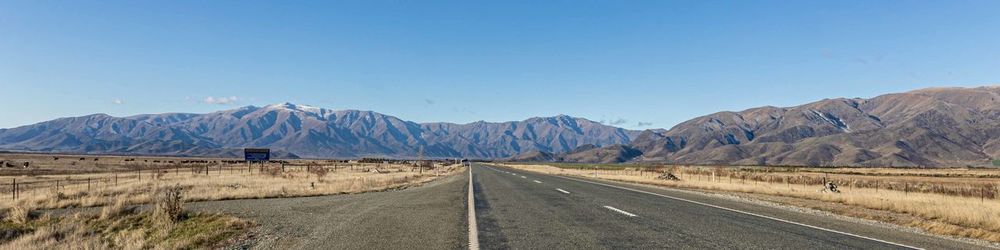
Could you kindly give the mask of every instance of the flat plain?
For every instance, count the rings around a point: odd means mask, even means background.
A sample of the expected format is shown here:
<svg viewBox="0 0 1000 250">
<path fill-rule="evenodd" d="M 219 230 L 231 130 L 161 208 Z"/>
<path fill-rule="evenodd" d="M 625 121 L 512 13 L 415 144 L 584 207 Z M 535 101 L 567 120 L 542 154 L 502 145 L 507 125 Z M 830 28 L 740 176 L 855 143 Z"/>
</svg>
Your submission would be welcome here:
<svg viewBox="0 0 1000 250">
<path fill-rule="evenodd" d="M 186 213 L 183 203 L 220 200 L 279 198 L 358 193 L 407 188 L 461 171 L 459 165 L 424 164 L 420 167 L 400 161 L 287 160 L 264 163 L 247 163 L 234 159 L 69 155 L 27 154 L 0 154 L 4 163 L 12 166 L 0 168 L 0 190 L 5 196 L 0 201 L 4 216 L 4 246 L 8 248 L 43 248 L 57 246 L 53 241 L 65 234 L 82 245 L 104 248 L 140 248 L 165 244 L 174 248 L 201 247 L 221 242 L 224 238 L 245 232 L 251 223 L 226 214 L 214 213 Z M 101 209 L 99 214 L 85 214 L 59 218 L 50 217 L 40 211 L 53 209 L 88 210 L 84 208 Z M 161 204 L 174 204 L 177 210 L 168 223 L 154 221 Z M 143 243 L 128 247 L 125 242 L 135 242 L 137 237 L 128 234 L 142 235 Z M 190 231 L 213 231 L 222 233 L 215 236 L 195 233 Z M 160 227 L 164 224 L 189 225 L 195 228 L 175 227 Z M 145 205 L 154 207 L 145 212 L 135 208 Z M 134 224 L 130 227 L 116 228 L 115 224 Z M 211 217 L 211 223 L 193 223 Z M 236 230 L 214 230 L 221 227 L 234 228 Z M 171 228 L 164 232 L 158 232 L 157 228 Z"/>
</svg>

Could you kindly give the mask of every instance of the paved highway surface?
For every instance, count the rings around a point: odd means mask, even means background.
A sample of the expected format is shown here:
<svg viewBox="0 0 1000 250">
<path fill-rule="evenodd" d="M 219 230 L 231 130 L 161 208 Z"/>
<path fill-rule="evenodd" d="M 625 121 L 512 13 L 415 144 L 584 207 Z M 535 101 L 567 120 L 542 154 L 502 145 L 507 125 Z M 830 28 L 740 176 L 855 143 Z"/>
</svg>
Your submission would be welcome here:
<svg viewBox="0 0 1000 250">
<path fill-rule="evenodd" d="M 484 249 L 593 249 L 597 248 L 632 249 L 853 249 L 977 248 L 966 243 L 891 230 L 818 216 L 811 216 L 789 211 L 769 211 L 774 209 L 684 192 L 673 191 L 666 189 L 547 175 L 490 166 L 475 166 L 473 170 L 480 243 Z"/>
<path fill-rule="evenodd" d="M 267 235 L 257 247 L 308 249 L 466 249 L 471 245 L 484 249 L 827 249 L 975 249 L 980 247 L 962 242 L 851 222 L 829 217 L 811 215 L 669 189 L 541 174 L 507 168 L 475 165 L 470 173 L 448 177 L 423 186 L 400 191 L 302 198 L 201 202 L 190 205 L 193 210 L 227 212 L 259 221 Z M 474 210 L 468 209 L 469 179 L 472 179 Z"/>
<path fill-rule="evenodd" d="M 413 188 L 395 191 L 311 197 L 247 200 L 210 201 L 188 204 L 187 208 L 194 211 L 223 212 L 254 220 L 261 225 L 260 239 L 255 248 L 266 249 L 467 249 L 466 231 L 466 190 L 468 175 L 454 175 Z"/>
</svg>

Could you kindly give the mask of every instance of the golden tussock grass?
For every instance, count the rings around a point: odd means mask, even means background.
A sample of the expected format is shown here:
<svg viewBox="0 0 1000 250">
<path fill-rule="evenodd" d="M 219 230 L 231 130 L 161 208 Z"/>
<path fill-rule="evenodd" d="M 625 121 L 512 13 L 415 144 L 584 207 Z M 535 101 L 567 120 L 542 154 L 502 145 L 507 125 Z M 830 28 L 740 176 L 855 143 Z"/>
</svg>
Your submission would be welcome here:
<svg viewBox="0 0 1000 250">
<path fill-rule="evenodd" d="M 20 188 L 18 199 L 0 199 L 0 208 L 23 204 L 39 209 L 102 206 L 122 202 L 126 204 L 142 204 L 151 201 L 150 191 L 169 186 L 178 185 L 187 190 L 188 195 L 184 198 L 186 202 L 196 201 L 309 196 L 377 191 L 404 187 L 429 181 L 441 176 L 461 172 L 458 165 L 438 167 L 432 170 L 416 171 L 405 165 L 381 165 L 377 173 L 371 168 L 339 169 L 335 170 L 322 166 L 314 166 L 308 171 L 304 168 L 289 168 L 285 172 L 274 166 L 263 172 L 246 173 L 246 167 L 214 169 L 207 174 L 203 171 L 193 172 L 189 169 L 161 169 L 156 171 L 112 173 L 71 174 L 7 177 L 17 178 L 29 188 Z"/>
<path fill-rule="evenodd" d="M 405 187 L 427 182 L 443 176 L 459 173 L 463 170 L 459 165 L 432 167 L 427 169 L 398 164 L 371 164 L 304 160 L 292 161 L 289 166 L 273 163 L 264 166 L 233 164 L 217 159 L 155 157 L 143 158 L 95 156 L 0 154 L 7 161 L 32 162 L 31 168 L 0 169 L 0 191 L 7 195 L 0 198 L 0 249 L 57 249 L 70 247 L 76 249 L 176 249 L 209 248 L 250 227 L 249 223 L 228 215 L 187 213 L 183 211 L 183 203 L 196 201 L 309 196 L 378 191 Z M 51 217 L 46 213 L 31 213 L 35 210 L 103 206 L 100 210 L 93 213 L 77 213 L 67 216 Z M 151 209 L 141 211 L 133 205 L 150 204 Z M 18 198 L 11 197 L 15 179 L 17 182 Z"/>
<path fill-rule="evenodd" d="M 180 249 L 207 248 L 250 227 L 250 223 L 231 216 L 218 214 L 184 213 L 181 198 L 182 190 L 177 186 L 149 191 L 151 196 L 164 198 L 154 201 L 155 210 L 141 212 L 134 209 L 126 209 L 121 199 L 116 199 L 111 206 L 104 207 L 101 212 L 96 214 L 75 213 L 71 215 L 59 217 L 50 217 L 46 214 L 36 218 L 26 216 L 23 220 L 14 212 L 31 211 L 26 207 L 7 210 L 7 215 L 0 227 L 5 236 L 0 242 L 0 249 L 63 249 L 67 248 L 80 249 Z"/>
</svg>

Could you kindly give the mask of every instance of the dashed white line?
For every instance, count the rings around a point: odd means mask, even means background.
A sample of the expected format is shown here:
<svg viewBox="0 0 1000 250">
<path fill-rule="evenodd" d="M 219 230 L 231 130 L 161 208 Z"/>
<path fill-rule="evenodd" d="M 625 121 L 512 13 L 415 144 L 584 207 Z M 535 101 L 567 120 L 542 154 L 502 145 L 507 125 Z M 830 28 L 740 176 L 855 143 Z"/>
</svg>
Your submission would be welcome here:
<svg viewBox="0 0 1000 250">
<path fill-rule="evenodd" d="M 522 178 L 526 178 L 526 176 L 519 176 Z"/>
<path fill-rule="evenodd" d="M 533 181 L 536 183 L 542 184 L 541 183 L 543 182 L 536 180 Z"/>
<path fill-rule="evenodd" d="M 569 194 L 571 193 L 562 189 L 557 188 L 556 190 L 565 194 Z"/>
<path fill-rule="evenodd" d="M 610 206 L 605 206 L 603 207 L 613 211 L 623 214 L 630 217 L 636 217 L 637 215 L 621 210 Z"/>
<path fill-rule="evenodd" d="M 714 208 L 758 217 L 786 223 L 792 224 L 815 229 L 869 240 L 907 248 L 914 249 L 924 249 L 917 247 L 903 244 L 850 233 L 806 224 L 768 216 L 734 209 L 681 198 L 630 188 L 607 184 L 574 178 L 559 176 L 554 176 L 556 177 L 588 183 L 641 193 L 677 200 L 710 207 Z"/>
</svg>

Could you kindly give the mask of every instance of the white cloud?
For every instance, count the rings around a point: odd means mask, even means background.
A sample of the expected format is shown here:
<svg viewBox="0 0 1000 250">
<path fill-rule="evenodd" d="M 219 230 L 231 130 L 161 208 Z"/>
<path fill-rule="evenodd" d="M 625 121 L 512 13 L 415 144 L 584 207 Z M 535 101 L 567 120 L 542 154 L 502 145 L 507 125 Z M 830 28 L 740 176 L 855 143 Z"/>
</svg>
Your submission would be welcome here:
<svg viewBox="0 0 1000 250">
<path fill-rule="evenodd" d="M 836 57 L 835 56 L 831 49 L 826 48 L 822 48 L 824 49 L 821 49 L 821 53 L 822 57 L 823 57 L 828 59 Z"/>
<path fill-rule="evenodd" d="M 628 120 L 626 120 L 622 118 L 619 118 L 615 120 L 602 120 L 598 122 L 606 125 L 619 126 L 628 123 Z"/>
<path fill-rule="evenodd" d="M 637 122 L 637 127 L 645 127 L 653 125 L 653 123 L 649 122 L 643 122 L 639 121 L 641 122 Z"/>
<path fill-rule="evenodd" d="M 203 103 L 209 104 L 224 105 L 229 105 L 234 104 L 240 100 L 240 98 L 235 96 L 225 97 L 213 97 L 209 96 L 200 101 Z"/>
<path fill-rule="evenodd" d="M 112 100 L 112 103 L 118 105 L 124 104 L 124 101 L 120 99 L 117 98 Z"/>
</svg>

